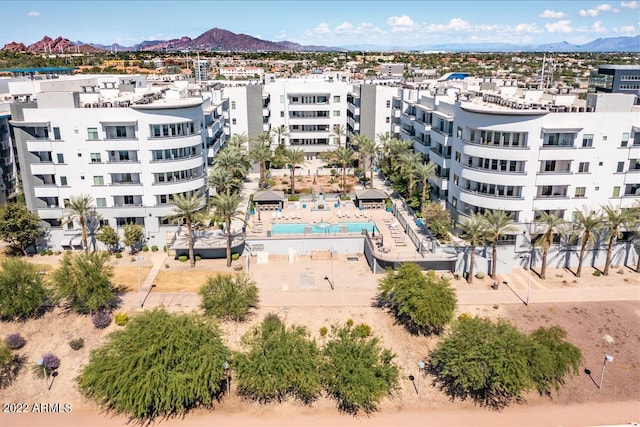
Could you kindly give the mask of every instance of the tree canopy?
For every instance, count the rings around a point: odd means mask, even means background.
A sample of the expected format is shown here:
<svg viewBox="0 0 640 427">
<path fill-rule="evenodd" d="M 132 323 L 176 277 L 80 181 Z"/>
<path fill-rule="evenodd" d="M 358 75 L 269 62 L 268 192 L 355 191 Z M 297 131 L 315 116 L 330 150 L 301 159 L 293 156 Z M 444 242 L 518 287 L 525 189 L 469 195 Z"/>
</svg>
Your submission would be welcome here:
<svg viewBox="0 0 640 427">
<path fill-rule="evenodd" d="M 199 293 L 202 298 L 201 305 L 206 315 L 213 316 L 220 319 L 227 320 L 241 321 L 245 320 L 251 308 L 257 307 L 259 298 L 257 285 L 248 275 L 238 274 L 219 273 L 208 277 L 204 285 L 200 288 Z"/>
<path fill-rule="evenodd" d="M 40 222 L 40 218 L 35 214 L 30 212 L 24 204 L 16 203 L 8 203 L 0 208 L 0 239 L 6 242 L 11 246 L 18 249 L 25 255 L 27 255 L 27 247 L 34 243 L 37 238 L 42 236 L 44 232 Z"/>
<path fill-rule="evenodd" d="M 19 319 L 24 319 L 36 316 L 42 312 L 50 302 L 51 296 L 51 292 L 43 281 L 42 277 L 38 272 L 35 265 L 20 259 L 9 258 L 2 261 L 0 272 L 0 318 L 8 320 Z"/>
<path fill-rule="evenodd" d="M 77 380 L 81 392 L 105 408 L 139 421 L 150 421 L 157 417 L 181 415 L 198 406 L 211 408 L 214 401 L 224 394 L 225 361 L 229 360 L 229 352 L 223 343 L 218 329 L 195 314 L 170 314 L 161 308 L 135 316 L 124 329 L 109 334 L 107 343 L 91 352 L 89 363 L 85 366 Z"/>
<path fill-rule="evenodd" d="M 398 322 L 402 324 L 411 332 L 415 334 L 421 333 L 425 334 L 440 333 L 447 324 L 452 320 L 457 301 L 454 290 L 447 279 L 438 277 L 434 271 L 428 271 L 426 276 L 418 264 L 404 263 L 396 271 L 390 270 L 380 282 L 378 288 L 379 292 L 378 296 L 379 304 L 387 308 L 396 318 Z"/>
</svg>

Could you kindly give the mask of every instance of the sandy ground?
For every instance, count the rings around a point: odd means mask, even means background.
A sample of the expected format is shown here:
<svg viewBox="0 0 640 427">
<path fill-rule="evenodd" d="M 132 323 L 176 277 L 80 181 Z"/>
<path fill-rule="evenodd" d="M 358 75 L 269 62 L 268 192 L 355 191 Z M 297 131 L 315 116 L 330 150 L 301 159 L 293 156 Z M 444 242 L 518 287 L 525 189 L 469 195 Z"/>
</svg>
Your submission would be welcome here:
<svg viewBox="0 0 640 427">
<path fill-rule="evenodd" d="M 284 259 L 274 259 L 267 265 L 250 265 L 250 272 L 260 287 L 263 298 L 273 302 L 259 308 L 245 324 L 228 322 L 221 324 L 228 346 L 238 350 L 240 337 L 270 312 L 275 312 L 288 324 L 306 325 L 311 336 L 322 346 L 319 328 L 350 319 L 371 325 L 383 344 L 393 350 L 402 374 L 401 389 L 381 403 L 380 412 L 364 418 L 356 418 L 338 413 L 333 400 L 322 398 L 309 407 L 293 402 L 264 406 L 242 400 L 233 394 L 222 399 L 213 411 L 195 410 L 182 419 L 162 420 L 159 425 L 295 426 L 300 425 L 328 426 L 353 425 L 381 426 L 392 425 L 508 425 L 585 425 L 621 424 L 640 420 L 640 322 L 640 297 L 627 301 L 537 303 L 523 306 L 514 295 L 525 291 L 521 272 L 503 276 L 512 284 L 514 292 L 502 289 L 494 295 L 512 295 L 511 303 L 461 305 L 457 312 L 509 318 L 525 331 L 557 323 L 567 330 L 569 340 L 583 349 L 584 363 L 578 375 L 569 378 L 560 392 L 548 397 L 529 394 L 525 405 L 513 405 L 500 413 L 477 407 L 471 402 L 452 401 L 432 384 L 432 378 L 418 376 L 417 362 L 426 359 L 438 338 L 411 336 L 386 313 L 367 304 L 355 304 L 356 297 L 365 302 L 374 294 L 378 277 L 371 274 L 361 256 L 356 263 L 343 257 L 333 261 L 301 259 L 291 264 Z M 55 425 L 124 425 L 125 418 L 104 416 L 94 403 L 83 398 L 74 386 L 74 379 L 88 360 L 90 351 L 104 342 L 108 333 L 119 327 L 113 324 L 103 331 L 93 328 L 90 318 L 62 312 L 58 309 L 30 322 L 0 322 L 0 337 L 18 331 L 27 338 L 27 345 L 18 352 L 25 357 L 28 365 L 10 386 L 0 390 L 0 403 L 27 403 L 30 414 L 0 414 L 0 426 Z M 624 287 L 638 290 L 638 274 L 627 268 L 624 273 L 595 278 L 588 272 L 574 283 L 570 271 L 551 270 L 546 281 L 534 280 L 532 296 L 546 289 L 609 287 L 613 290 Z M 234 271 L 224 265 L 224 260 L 207 260 L 198 264 L 192 281 L 188 265 L 155 254 L 144 262 L 159 261 L 170 265 L 166 272 L 180 272 L 184 291 L 195 291 L 205 272 Z M 29 368 L 43 354 L 50 351 L 58 355 L 62 361 L 58 376 L 48 390 L 44 380 L 35 378 Z M 33 414 L 33 404 L 38 403 L 71 403 L 72 412 L 64 414 Z M 468 294 L 487 292 L 492 281 L 487 278 L 470 285 L 461 280 L 453 280 L 454 287 Z M 614 361 L 608 364 L 602 390 L 597 387 L 605 353 L 613 355 Z M 85 348 L 75 351 L 68 346 L 68 340 L 80 336 L 86 340 Z M 334 305 L 312 306 L 307 301 L 324 301 L 333 297 Z M 330 291 L 324 275 L 332 275 L 336 290 Z M 127 305 L 120 310 L 135 315 L 139 308 Z M 191 311 L 194 307 L 168 307 L 176 311 Z M 421 380 L 413 383 L 407 378 L 411 373 Z M 131 262 L 121 261 L 122 267 L 131 268 Z M 607 334 L 613 341 L 605 341 Z"/>
</svg>

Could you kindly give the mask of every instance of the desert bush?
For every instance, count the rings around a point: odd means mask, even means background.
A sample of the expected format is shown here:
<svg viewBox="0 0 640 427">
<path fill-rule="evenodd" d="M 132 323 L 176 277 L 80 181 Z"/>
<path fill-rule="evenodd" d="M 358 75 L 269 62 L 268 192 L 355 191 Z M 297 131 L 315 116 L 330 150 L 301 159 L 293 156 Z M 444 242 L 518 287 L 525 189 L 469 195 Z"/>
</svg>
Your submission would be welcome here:
<svg viewBox="0 0 640 427">
<path fill-rule="evenodd" d="M 319 333 L 322 338 L 326 337 L 326 336 L 328 332 L 328 328 L 326 326 L 322 326 L 319 330 Z"/>
<path fill-rule="evenodd" d="M 257 307 L 258 299 L 258 290 L 255 282 L 249 276 L 238 273 L 234 275 L 225 273 L 218 273 L 213 276 L 209 276 L 199 292 L 202 298 L 201 306 L 206 315 L 228 320 L 241 321 L 245 320 L 251 308 Z"/>
<path fill-rule="evenodd" d="M 117 253 L 115 253 L 115 257 L 116 259 L 120 259 L 123 258 L 123 254 L 119 252 Z"/>
<path fill-rule="evenodd" d="M 231 255 L 231 259 L 234 261 L 239 259 L 240 255 L 239 253 L 234 253 Z"/>
<path fill-rule="evenodd" d="M 180 255 L 178 258 L 179 262 L 186 262 L 188 260 L 188 256 L 186 255 Z"/>
<path fill-rule="evenodd" d="M 92 315 L 92 323 L 96 328 L 103 329 L 107 327 L 111 324 L 112 318 L 111 314 L 107 311 L 101 310 Z"/>
<path fill-rule="evenodd" d="M 21 348 L 25 345 L 26 345 L 26 339 L 19 333 L 14 333 L 7 335 L 5 339 L 5 342 L 8 348 L 12 350 L 17 350 Z"/>
<path fill-rule="evenodd" d="M 72 349 L 77 351 L 84 347 L 85 342 L 83 338 L 82 337 L 78 337 L 69 341 L 69 345 Z"/>
<path fill-rule="evenodd" d="M 94 400 L 105 409 L 128 416 L 132 419 L 144 423 L 159 417 L 167 417 L 181 415 L 196 407 L 211 408 L 224 394 L 224 362 L 229 360 L 229 351 L 223 343 L 218 328 L 195 314 L 171 314 L 161 308 L 134 316 L 126 327 L 109 335 L 105 344 L 93 350 L 88 363 L 77 378 L 78 386 L 83 395 Z"/>
<path fill-rule="evenodd" d="M 53 250 L 49 249 L 48 251 L 47 249 L 47 256 L 52 256 L 54 254 Z"/>
<path fill-rule="evenodd" d="M 143 253 L 144 252 L 148 252 L 149 250 L 148 246 L 147 245 L 143 245 L 141 249 Z"/>
<path fill-rule="evenodd" d="M 52 353 L 47 353 L 42 356 L 42 365 L 47 371 L 52 372 L 59 368 L 60 364 L 60 360 L 59 357 Z"/>
<path fill-rule="evenodd" d="M 483 279 L 485 276 L 484 272 L 480 271 L 476 273 L 475 276 L 478 279 Z"/>
<path fill-rule="evenodd" d="M 157 245 L 152 245 L 151 247 L 151 251 L 153 252 L 157 252 L 159 249 Z"/>
<path fill-rule="evenodd" d="M 2 261 L 0 265 L 0 318 L 5 320 L 24 319 L 36 316 L 44 312 L 47 307 L 51 302 L 51 292 L 44 282 L 35 265 L 17 258 L 9 258 Z"/>
<path fill-rule="evenodd" d="M 129 319 L 129 317 L 127 313 L 117 313 L 115 316 L 115 321 L 116 325 L 120 326 L 124 326 L 128 323 Z"/>
<path fill-rule="evenodd" d="M 200 261 L 202 259 L 200 255 L 195 255 L 194 257 L 196 262 Z"/>
<path fill-rule="evenodd" d="M 594 270 L 593 275 L 593 276 L 598 277 L 600 277 L 602 274 L 600 270 Z"/>
</svg>

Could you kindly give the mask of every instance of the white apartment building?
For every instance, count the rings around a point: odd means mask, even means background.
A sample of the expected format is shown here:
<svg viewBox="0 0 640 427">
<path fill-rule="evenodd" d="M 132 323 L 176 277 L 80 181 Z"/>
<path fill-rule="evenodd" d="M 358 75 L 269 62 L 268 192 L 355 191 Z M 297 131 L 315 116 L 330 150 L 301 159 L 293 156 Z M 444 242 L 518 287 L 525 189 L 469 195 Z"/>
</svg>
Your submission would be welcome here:
<svg viewBox="0 0 640 427">
<path fill-rule="evenodd" d="M 231 67 L 219 67 L 219 73 L 226 78 L 232 79 L 239 78 L 254 78 L 252 77 L 261 78 L 264 74 L 264 69 L 260 67 L 248 66 L 235 66 Z"/>
<path fill-rule="evenodd" d="M 414 149 L 437 166 L 436 175 L 431 183 L 433 194 L 446 202 L 455 217 L 489 209 L 501 209 L 511 213 L 515 220 L 523 224 L 531 223 L 543 212 L 554 213 L 570 221 L 574 211 L 586 207 L 596 211 L 602 205 L 627 208 L 640 199 L 640 108 L 634 105 L 634 96 L 622 94 L 592 94 L 585 102 L 568 93 L 548 94 L 538 90 L 522 90 L 512 82 L 494 82 L 471 79 L 463 84 L 437 88 L 415 100 L 404 100 L 401 138 L 413 140 Z"/>
</svg>

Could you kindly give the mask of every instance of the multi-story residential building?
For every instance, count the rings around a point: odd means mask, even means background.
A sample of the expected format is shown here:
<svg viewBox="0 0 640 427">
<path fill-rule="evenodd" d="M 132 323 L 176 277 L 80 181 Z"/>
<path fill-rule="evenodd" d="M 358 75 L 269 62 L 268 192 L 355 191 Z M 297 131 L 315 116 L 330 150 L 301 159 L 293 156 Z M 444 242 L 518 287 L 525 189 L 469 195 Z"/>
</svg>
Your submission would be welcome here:
<svg viewBox="0 0 640 427">
<path fill-rule="evenodd" d="M 0 172 L 1 176 L 0 181 L 0 204 L 5 203 L 8 197 L 14 195 L 17 190 L 16 163 L 14 159 L 14 153 L 12 145 L 12 141 L 9 122 L 10 118 L 10 104 L 0 104 Z"/>
<path fill-rule="evenodd" d="M 264 69 L 259 67 L 249 66 L 235 66 L 233 67 L 220 67 L 219 73 L 226 78 L 232 79 L 239 78 L 243 79 L 246 78 L 251 78 L 255 77 L 260 78 L 264 75 Z"/>
<path fill-rule="evenodd" d="M 600 65 L 598 70 L 592 73 L 590 80 L 589 85 L 595 92 L 610 93 L 621 93 L 634 94 L 636 97 L 636 104 L 640 104 L 640 66 L 636 65 Z"/>
<path fill-rule="evenodd" d="M 568 93 L 549 94 L 539 90 L 522 90 L 511 82 L 472 80 L 463 84 L 441 87 L 415 101 L 404 101 L 403 127 L 409 127 L 410 132 L 401 134 L 404 139 L 413 139 L 414 149 L 436 165 L 436 174 L 431 183 L 433 195 L 446 202 L 455 217 L 489 209 L 503 209 L 520 223 L 533 223 L 542 212 L 554 213 L 570 221 L 575 210 L 586 206 L 594 210 L 603 205 L 627 208 L 640 198 L 640 108 L 634 105 L 634 95 L 616 94 L 593 94 L 585 102 Z"/>
<path fill-rule="evenodd" d="M 42 83 L 42 91 L 36 94 L 36 101 L 13 103 L 11 110 L 11 124 L 14 130 L 27 206 L 48 223 L 52 246 L 65 248 L 81 246 L 79 224 L 64 224 L 62 220 L 70 199 L 86 193 L 93 197 L 97 220 L 117 229 L 130 222 L 144 226 L 149 245 L 165 245 L 166 233 L 177 229 L 164 218 L 171 213 L 173 194 L 204 193 L 206 189 L 206 161 L 208 148 L 220 146 L 214 139 L 221 127 L 216 104 L 192 93 L 185 86 L 181 87 L 146 87 L 143 79 L 106 76 L 100 77 L 52 81 L 48 86 Z"/>
</svg>

